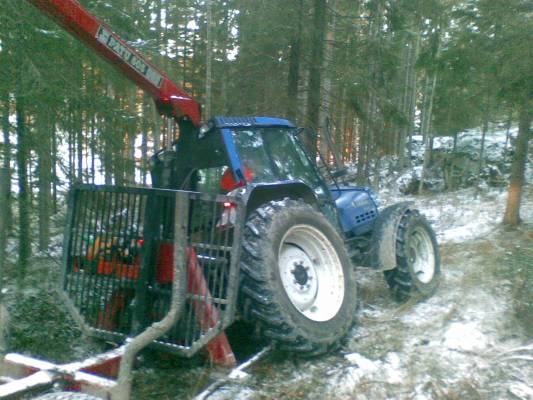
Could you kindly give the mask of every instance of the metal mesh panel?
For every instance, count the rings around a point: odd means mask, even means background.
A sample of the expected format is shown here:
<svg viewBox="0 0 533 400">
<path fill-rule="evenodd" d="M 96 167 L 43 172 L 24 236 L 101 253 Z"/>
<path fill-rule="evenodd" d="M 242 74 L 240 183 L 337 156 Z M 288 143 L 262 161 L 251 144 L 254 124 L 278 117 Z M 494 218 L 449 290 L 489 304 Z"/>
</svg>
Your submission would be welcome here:
<svg viewBox="0 0 533 400">
<path fill-rule="evenodd" d="M 186 227 L 186 265 L 179 266 L 187 271 L 187 298 L 178 323 L 158 344 L 186 355 L 193 354 L 232 322 L 237 291 L 239 246 L 232 246 L 240 241 L 243 205 L 236 199 L 225 196 L 214 196 L 190 192 L 165 190 L 81 185 L 72 189 L 69 208 L 69 225 L 65 239 L 63 288 L 76 315 L 95 335 L 117 339 L 136 334 L 154 322 L 161 320 L 167 313 L 170 305 L 175 239 L 175 219 Z M 187 196 L 189 209 L 183 215 L 176 215 L 176 196 Z"/>
</svg>

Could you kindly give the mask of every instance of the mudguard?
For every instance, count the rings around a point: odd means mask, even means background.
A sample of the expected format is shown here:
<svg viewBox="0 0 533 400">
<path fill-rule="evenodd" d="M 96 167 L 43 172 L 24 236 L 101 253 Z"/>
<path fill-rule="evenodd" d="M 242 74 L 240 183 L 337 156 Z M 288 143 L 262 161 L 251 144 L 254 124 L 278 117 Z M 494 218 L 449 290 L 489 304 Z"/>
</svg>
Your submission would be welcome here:
<svg viewBox="0 0 533 400">
<path fill-rule="evenodd" d="M 412 208 L 413 202 L 401 202 L 385 208 L 379 215 L 375 222 L 371 240 L 372 246 L 369 252 L 367 266 L 377 270 L 385 271 L 394 269 L 396 266 L 396 238 L 399 224 L 406 211 Z"/>
</svg>

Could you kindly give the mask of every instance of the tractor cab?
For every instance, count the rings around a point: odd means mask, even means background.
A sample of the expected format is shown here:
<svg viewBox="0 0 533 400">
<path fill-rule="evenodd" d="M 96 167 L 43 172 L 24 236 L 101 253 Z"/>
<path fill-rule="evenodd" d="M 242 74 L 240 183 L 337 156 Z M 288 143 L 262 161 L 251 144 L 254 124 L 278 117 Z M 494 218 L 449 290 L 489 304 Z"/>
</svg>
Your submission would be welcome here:
<svg viewBox="0 0 533 400">
<path fill-rule="evenodd" d="M 215 117 L 194 134 L 184 134 L 175 144 L 172 150 L 162 150 L 153 157 L 152 174 L 154 186 L 176 189 L 205 190 L 209 191 L 228 192 L 245 185 L 277 184 L 297 181 L 305 184 L 320 196 L 325 192 L 327 188 L 306 154 L 296 141 L 295 136 L 297 129 L 291 122 L 283 119 L 263 117 L 253 117 L 235 118 Z"/>
<path fill-rule="evenodd" d="M 318 207 L 347 237 L 370 231 L 377 212 L 377 204 L 370 188 L 351 187 L 338 180 L 344 170 L 337 161 L 337 171 L 332 171 L 323 156 L 313 157 L 306 151 L 301 136 L 310 132 L 298 128 L 288 120 L 268 117 L 215 117 L 200 129 L 182 135 L 171 151 L 166 150 L 155 155 L 152 171 L 154 187 L 189 190 L 213 194 L 226 194 L 237 191 L 245 198 L 248 209 L 252 210 L 269 201 L 287 198 L 300 198 Z M 329 140 L 328 154 L 337 154 Z"/>
</svg>

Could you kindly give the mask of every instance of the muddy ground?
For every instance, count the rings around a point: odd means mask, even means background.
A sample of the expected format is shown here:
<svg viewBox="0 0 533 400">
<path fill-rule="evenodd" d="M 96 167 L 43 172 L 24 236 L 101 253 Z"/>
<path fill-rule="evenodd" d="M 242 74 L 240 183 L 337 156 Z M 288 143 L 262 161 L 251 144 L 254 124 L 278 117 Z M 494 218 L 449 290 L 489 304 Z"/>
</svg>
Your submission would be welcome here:
<svg viewBox="0 0 533 400">
<path fill-rule="evenodd" d="M 533 192 L 528 190 L 523 207 L 524 223 L 519 230 L 507 231 L 499 225 L 503 195 L 499 193 L 486 193 L 475 201 L 469 200 L 472 193 L 460 193 L 416 200 L 435 226 L 441 242 L 443 280 L 432 298 L 400 304 L 394 301 L 380 273 L 358 270 L 361 303 L 358 322 L 338 352 L 313 359 L 304 359 L 274 352 L 252 367 L 247 380 L 229 382 L 212 395 L 214 399 L 533 399 Z M 83 336 L 63 309 L 51 287 L 58 267 L 45 258 L 37 260 L 21 294 L 7 293 L 11 321 L 8 339 L 9 349 L 63 362 L 74 360 L 104 349 L 106 345 Z M 134 399 L 173 399 L 190 398 L 216 377 L 228 372 L 210 367 L 202 356 L 187 360 L 146 350 L 140 358 L 135 374 Z M 242 359 L 262 348 L 262 344 L 250 341 L 248 335 L 234 328 L 232 338 Z"/>
</svg>

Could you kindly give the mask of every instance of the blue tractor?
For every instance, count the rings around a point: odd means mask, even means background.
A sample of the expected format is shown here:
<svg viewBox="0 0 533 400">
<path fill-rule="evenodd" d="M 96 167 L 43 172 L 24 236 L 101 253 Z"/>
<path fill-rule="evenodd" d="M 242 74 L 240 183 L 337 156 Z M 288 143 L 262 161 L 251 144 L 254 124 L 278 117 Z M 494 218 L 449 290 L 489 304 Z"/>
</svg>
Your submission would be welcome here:
<svg viewBox="0 0 533 400">
<path fill-rule="evenodd" d="M 367 267 L 382 271 L 397 300 L 405 300 L 414 296 L 428 296 L 435 290 L 440 278 L 440 263 L 438 246 L 434 232 L 425 218 L 408 203 L 399 203 L 381 210 L 372 189 L 342 183 L 343 170 L 334 171 L 307 151 L 302 139 L 307 132 L 285 119 L 263 117 L 215 117 L 199 129 L 181 134 L 173 149 L 159 152 L 153 158 L 153 187 L 237 196 L 245 203 L 244 221 L 236 221 L 229 208 L 221 219 L 227 224 L 243 224 L 242 243 L 232 244 L 241 248 L 238 305 L 238 314 L 245 320 L 253 324 L 260 335 L 287 350 L 305 354 L 318 354 L 335 347 L 353 325 L 358 304 L 357 286 L 354 274 L 354 267 Z"/>
</svg>

